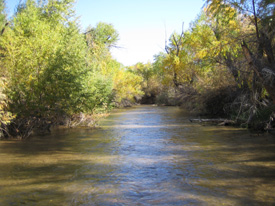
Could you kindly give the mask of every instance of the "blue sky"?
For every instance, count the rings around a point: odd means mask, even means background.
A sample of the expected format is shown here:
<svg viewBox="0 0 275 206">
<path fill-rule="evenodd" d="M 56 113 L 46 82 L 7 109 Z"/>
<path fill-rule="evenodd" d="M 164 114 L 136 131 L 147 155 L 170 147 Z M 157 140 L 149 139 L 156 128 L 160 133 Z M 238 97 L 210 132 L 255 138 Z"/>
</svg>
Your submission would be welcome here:
<svg viewBox="0 0 275 206">
<path fill-rule="evenodd" d="M 132 65 L 138 62 L 146 63 L 148 61 L 153 61 L 153 56 L 161 51 L 164 51 L 165 42 L 165 38 L 170 36 L 175 31 L 181 33 L 182 23 L 184 21 L 184 29 L 188 29 L 191 21 L 195 20 L 197 16 L 200 12 L 203 6 L 204 2 L 203 0 L 123 0 L 77 0 L 75 7 L 77 15 L 80 17 L 80 21 L 83 30 L 90 25 L 94 26 L 99 22 L 111 23 L 118 32 L 120 36 L 120 39 L 118 43 L 119 49 L 112 49 L 112 53 L 115 58 L 126 66 Z M 18 4 L 19 0 L 6 0 L 7 7 L 9 14 L 13 13 L 15 6 Z"/>
</svg>

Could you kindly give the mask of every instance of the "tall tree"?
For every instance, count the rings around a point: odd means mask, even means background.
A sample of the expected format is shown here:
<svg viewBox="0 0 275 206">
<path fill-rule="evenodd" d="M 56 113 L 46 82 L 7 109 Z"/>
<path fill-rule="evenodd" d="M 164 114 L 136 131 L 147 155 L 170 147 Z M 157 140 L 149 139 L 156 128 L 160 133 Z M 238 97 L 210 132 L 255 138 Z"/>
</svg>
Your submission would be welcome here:
<svg viewBox="0 0 275 206">
<path fill-rule="evenodd" d="M 173 74 L 173 82 L 175 87 L 179 87 L 181 83 L 180 83 L 178 75 L 179 75 L 179 70 L 181 66 L 182 60 L 183 49 L 184 41 L 184 30 L 183 32 L 184 22 L 182 25 L 182 31 L 180 35 L 179 35 L 176 33 L 172 34 L 169 40 L 169 42 L 170 44 L 168 46 L 166 41 L 165 50 L 166 51 L 169 61 L 170 59 L 170 66 L 169 70 L 171 70 Z"/>
<path fill-rule="evenodd" d="M 247 41 L 247 36 L 243 37 L 242 49 L 248 63 L 251 67 L 272 99 L 275 104 L 275 70 L 274 47 L 274 41 L 273 41 L 275 33 L 274 27 L 275 9 L 275 0 L 229 0 L 225 1 L 221 0 L 206 0 L 212 8 L 216 8 L 216 13 L 222 11 L 225 5 L 230 5 L 236 8 L 238 11 L 244 18 L 249 19 L 250 23 L 254 26 L 254 34 L 252 32 L 246 35 L 254 35 L 254 39 L 254 40 Z"/>
<path fill-rule="evenodd" d="M 0 46 L 0 138 L 2 138 L 8 131 L 7 126 L 11 121 L 14 117 L 12 113 L 8 110 L 8 97 L 5 93 L 4 91 L 7 85 L 6 82 L 6 71 L 4 63 L 3 65 L 3 60 L 5 56 L 3 55 L 4 51 L 4 48 Z M 9 23 L 7 22 L 5 8 L 5 2 L 4 0 L 0 0 L 0 41 L 2 40 L 4 32 L 5 32 Z"/>
<path fill-rule="evenodd" d="M 9 106 L 10 110 L 17 115 L 17 120 L 20 121 L 25 118 L 23 125 L 29 128 L 29 125 L 33 126 L 33 122 L 44 121 L 51 120 L 62 114 L 69 114 L 93 108 L 85 104 L 93 95 L 92 91 L 87 91 L 88 84 L 86 80 L 88 72 L 86 65 L 86 54 L 87 48 L 83 37 L 74 19 L 68 12 L 68 8 L 71 8 L 73 1 L 68 0 L 56 1 L 43 1 L 44 4 L 39 4 L 32 0 L 27 0 L 24 4 L 20 6 L 12 20 L 12 25 L 8 31 L 4 33 L 1 39 L 1 45 L 5 58 L 2 60 L 7 71 L 7 86 L 5 91 L 11 100 Z"/>
</svg>

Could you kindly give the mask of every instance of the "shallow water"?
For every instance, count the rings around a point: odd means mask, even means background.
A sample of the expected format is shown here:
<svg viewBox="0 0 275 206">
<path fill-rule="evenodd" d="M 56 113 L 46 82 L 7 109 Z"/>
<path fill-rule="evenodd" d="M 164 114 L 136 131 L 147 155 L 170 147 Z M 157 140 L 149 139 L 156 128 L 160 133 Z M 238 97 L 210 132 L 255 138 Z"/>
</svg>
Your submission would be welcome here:
<svg viewBox="0 0 275 206">
<path fill-rule="evenodd" d="M 33 137 L 25 141 L 0 141 L 0 205 L 149 205 L 275 205 L 275 137 L 267 134 L 259 136 L 240 129 L 226 127 L 204 126 L 194 123 L 190 123 L 188 114 L 175 107 L 163 107 L 142 106 L 134 108 L 115 110 L 110 116 L 100 123 L 100 129 L 62 129 L 56 130 L 50 135 Z"/>
</svg>

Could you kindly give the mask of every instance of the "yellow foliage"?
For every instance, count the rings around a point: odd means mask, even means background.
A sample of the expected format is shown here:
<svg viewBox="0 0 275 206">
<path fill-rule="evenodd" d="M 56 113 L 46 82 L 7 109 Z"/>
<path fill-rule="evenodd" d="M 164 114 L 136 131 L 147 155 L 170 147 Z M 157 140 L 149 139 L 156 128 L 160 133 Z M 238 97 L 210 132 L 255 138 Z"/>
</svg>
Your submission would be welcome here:
<svg viewBox="0 0 275 206">
<path fill-rule="evenodd" d="M 7 111 L 7 97 L 3 92 L 5 88 L 6 84 L 4 83 L 3 79 L 0 79 L 0 125 L 3 124 L 5 125 L 10 123 L 15 116 L 11 113 Z M 1 132 L 0 135 L 1 137 Z"/>
<path fill-rule="evenodd" d="M 143 95 L 142 89 L 141 87 L 142 77 L 135 74 L 129 71 L 125 71 L 121 70 L 114 74 L 114 88 L 117 102 L 121 102 L 123 99 L 127 99 L 131 101 L 134 101 L 134 97 L 138 96 Z"/>
<path fill-rule="evenodd" d="M 174 56 L 173 60 L 173 64 L 176 66 L 178 66 L 180 64 L 180 60 L 178 56 Z"/>
</svg>

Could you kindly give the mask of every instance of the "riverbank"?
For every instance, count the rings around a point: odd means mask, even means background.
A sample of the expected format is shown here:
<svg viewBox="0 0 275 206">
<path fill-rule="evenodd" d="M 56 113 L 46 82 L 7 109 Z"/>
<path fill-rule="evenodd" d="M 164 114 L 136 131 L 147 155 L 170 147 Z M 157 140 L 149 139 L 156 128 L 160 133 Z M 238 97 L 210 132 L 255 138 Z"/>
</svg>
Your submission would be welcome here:
<svg viewBox="0 0 275 206">
<path fill-rule="evenodd" d="M 49 119 L 41 119 L 37 118 L 25 119 L 19 119 L 15 120 L 8 125 L 6 125 L 3 129 L 3 136 L 0 136 L 0 140 L 6 139 L 10 139 L 10 140 L 14 139 L 23 140 L 28 138 L 31 136 L 40 135 L 44 135 L 50 133 L 52 129 L 59 128 L 75 128 L 80 127 L 95 128 L 100 120 L 107 117 L 110 113 L 106 111 L 105 113 L 87 114 L 81 113 L 69 116 L 60 116 L 55 118 Z"/>
<path fill-rule="evenodd" d="M 266 96 L 258 99 L 254 99 L 249 88 L 244 89 L 237 86 L 229 86 L 214 88 L 206 88 L 203 90 L 197 90 L 194 86 L 186 84 L 178 87 L 168 87 L 164 88 L 160 87 L 158 93 L 153 89 L 147 89 L 146 94 L 141 101 L 144 103 L 151 103 L 159 105 L 174 106 L 178 106 L 196 116 L 196 119 L 209 119 L 209 122 L 214 122 L 213 119 L 224 119 L 226 120 L 223 125 L 230 126 L 234 126 L 244 128 L 258 132 L 272 132 L 275 128 L 275 107 L 270 98 Z"/>
</svg>

